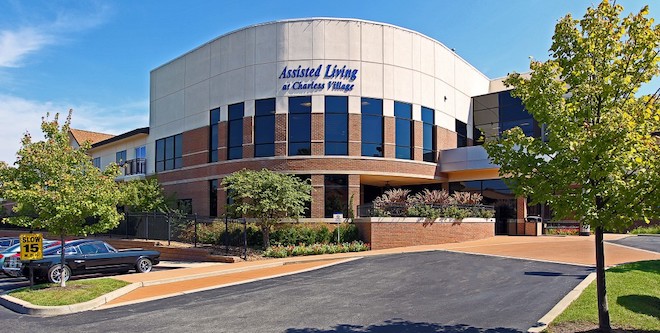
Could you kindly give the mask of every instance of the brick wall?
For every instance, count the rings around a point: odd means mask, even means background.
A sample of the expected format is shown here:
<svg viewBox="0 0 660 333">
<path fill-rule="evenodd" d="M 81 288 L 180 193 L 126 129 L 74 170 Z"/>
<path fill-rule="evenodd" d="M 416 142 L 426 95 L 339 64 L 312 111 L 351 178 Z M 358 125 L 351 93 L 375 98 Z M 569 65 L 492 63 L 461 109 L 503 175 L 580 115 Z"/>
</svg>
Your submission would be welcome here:
<svg viewBox="0 0 660 333">
<path fill-rule="evenodd" d="M 442 222 L 436 222 L 427 226 L 422 222 L 365 222 L 369 219 L 356 219 L 356 223 L 361 237 L 364 241 L 371 244 L 371 248 L 375 250 L 399 247 L 422 245 L 432 245 L 448 243 L 453 243 L 488 238 L 494 236 L 494 222 L 464 222 L 460 223 Z"/>
<path fill-rule="evenodd" d="M 349 130 L 348 135 L 349 145 L 348 156 L 361 156 L 361 128 L 362 124 L 361 119 L 361 114 L 349 114 Z"/>
</svg>

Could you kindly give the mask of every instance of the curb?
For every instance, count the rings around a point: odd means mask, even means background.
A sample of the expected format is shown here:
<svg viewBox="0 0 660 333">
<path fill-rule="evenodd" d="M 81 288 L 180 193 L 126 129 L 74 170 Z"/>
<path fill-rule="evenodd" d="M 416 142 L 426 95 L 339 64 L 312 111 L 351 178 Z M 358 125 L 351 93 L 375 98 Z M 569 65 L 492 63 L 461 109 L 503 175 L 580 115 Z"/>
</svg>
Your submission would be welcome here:
<svg viewBox="0 0 660 333">
<path fill-rule="evenodd" d="M 347 258 L 341 259 L 322 265 L 286 273 L 271 275 L 228 283 L 216 285 L 213 286 L 165 294 L 133 301 L 129 301 L 117 304 L 106 306 L 100 306 L 90 310 L 102 310 L 150 301 L 172 297 L 191 294 L 204 291 L 217 289 L 254 282 L 303 273 L 320 269 L 364 258 L 362 257 L 354 257 L 352 258 Z"/>
<path fill-rule="evenodd" d="M 1 305 L 17 313 L 45 317 L 76 313 L 86 311 L 97 307 L 107 303 L 114 299 L 141 287 L 143 283 L 133 283 L 89 301 L 75 304 L 60 306 L 45 306 L 35 305 L 26 301 L 13 297 L 7 294 L 0 296 L 0 305 Z"/>
<path fill-rule="evenodd" d="M 69 314 L 92 310 L 100 307 L 115 299 L 139 288 L 177 282 L 242 272 L 260 269 L 277 267 L 298 262 L 307 262 L 307 260 L 292 262 L 286 262 L 282 261 L 258 265 L 197 274 L 151 281 L 136 282 L 94 299 L 86 302 L 61 306 L 45 306 L 35 305 L 31 303 L 11 296 L 7 294 L 0 296 L 0 305 L 5 307 L 17 313 L 43 317 L 54 316 Z M 162 298 L 229 286 L 300 273 L 362 258 L 360 256 L 355 258 L 349 258 L 339 259 L 339 262 L 335 262 L 304 270 L 261 278 L 251 279 L 230 284 L 215 286 L 211 288 L 176 293 L 169 295 L 163 295 Z M 320 261 L 333 260 L 331 259 L 325 259 Z M 142 300 L 147 301 L 152 299 Z"/>
<path fill-rule="evenodd" d="M 596 277 L 596 272 L 590 274 L 572 290 L 557 303 L 548 313 L 538 320 L 537 324 L 526 331 L 534 333 L 541 332 L 547 329 L 548 325 L 560 314 L 576 299 L 581 295 L 584 289 L 588 286 L 594 281 Z"/>
</svg>

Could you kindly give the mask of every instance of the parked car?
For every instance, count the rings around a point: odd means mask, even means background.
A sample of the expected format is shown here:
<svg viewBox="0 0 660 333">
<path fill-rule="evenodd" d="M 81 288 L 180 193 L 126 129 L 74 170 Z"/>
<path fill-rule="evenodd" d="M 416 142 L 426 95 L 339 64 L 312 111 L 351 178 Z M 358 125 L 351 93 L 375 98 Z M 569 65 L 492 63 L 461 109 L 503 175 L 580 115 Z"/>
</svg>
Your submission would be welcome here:
<svg viewBox="0 0 660 333">
<path fill-rule="evenodd" d="M 20 252 L 20 242 L 2 250 L 0 250 L 0 269 L 3 265 L 5 260 L 10 257 Z M 58 241 L 48 240 L 44 240 L 43 243 L 43 248 L 47 248 L 54 245 L 58 245 L 61 243 Z"/>
<path fill-rule="evenodd" d="M 44 259 L 21 263 L 20 271 L 23 276 L 29 276 L 29 268 L 32 267 L 35 281 L 48 281 L 52 283 L 59 283 L 62 278 L 66 281 L 70 276 L 97 273 L 126 273 L 132 269 L 142 273 L 151 271 L 152 267 L 159 263 L 160 252 L 140 249 L 134 249 L 118 250 L 102 240 L 75 240 L 67 242 L 64 247 L 65 259 L 63 270 L 60 270 L 61 246 L 50 248 L 44 251 Z M 6 262 L 4 268 L 11 265 Z"/>
<path fill-rule="evenodd" d="M 10 247 L 16 244 L 19 244 L 19 238 L 15 237 L 0 237 L 0 252 L 5 250 L 5 249 Z"/>
<path fill-rule="evenodd" d="M 11 277 L 18 277 L 22 275 L 22 263 L 20 257 L 20 244 L 16 244 L 0 253 L 0 266 L 4 274 Z M 48 240 L 43 240 L 43 249 L 44 253 L 50 249 L 55 247 L 59 247 L 61 243 L 60 241 Z"/>
</svg>

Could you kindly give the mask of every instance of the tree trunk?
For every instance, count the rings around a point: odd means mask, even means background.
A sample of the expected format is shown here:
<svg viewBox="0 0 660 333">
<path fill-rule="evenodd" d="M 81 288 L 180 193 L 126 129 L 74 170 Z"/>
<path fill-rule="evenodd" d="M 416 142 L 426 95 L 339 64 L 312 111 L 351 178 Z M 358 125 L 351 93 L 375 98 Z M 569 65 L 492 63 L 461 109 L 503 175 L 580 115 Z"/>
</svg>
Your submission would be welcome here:
<svg viewBox="0 0 660 333">
<path fill-rule="evenodd" d="M 64 234 L 61 234 L 61 244 L 60 265 L 60 286 L 64 288 L 65 286 L 66 288 L 66 282 L 64 278 L 63 277 L 65 258 L 65 241 Z"/>
<path fill-rule="evenodd" d="M 261 228 L 262 232 L 262 237 L 264 249 L 267 249 L 270 245 L 269 235 L 270 231 L 270 227 L 263 227 Z"/>
<path fill-rule="evenodd" d="M 599 324 L 599 328 L 601 332 L 611 332 L 609 311 L 607 302 L 606 281 L 605 272 L 604 253 L 603 230 L 603 226 L 598 226 L 596 229 L 596 235 L 595 239 L 596 243 L 596 271 L 598 312 Z"/>
</svg>

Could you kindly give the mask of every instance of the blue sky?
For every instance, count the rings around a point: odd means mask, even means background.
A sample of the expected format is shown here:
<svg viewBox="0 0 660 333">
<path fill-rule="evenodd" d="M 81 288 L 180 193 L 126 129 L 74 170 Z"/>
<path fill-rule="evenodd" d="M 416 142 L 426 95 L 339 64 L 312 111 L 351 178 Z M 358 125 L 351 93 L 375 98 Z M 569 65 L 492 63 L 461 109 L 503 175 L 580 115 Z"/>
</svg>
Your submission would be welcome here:
<svg viewBox="0 0 660 333">
<path fill-rule="evenodd" d="M 437 40 L 449 47 L 490 78 L 501 77 L 512 71 L 524 72 L 528 70 L 530 56 L 541 60 L 546 59 L 555 23 L 568 12 L 579 18 L 594 1 L 570 0 L 507 0 L 349 1 L 180 1 L 158 0 L 132 1 L 26 1 L 0 0 L 0 144 L 0 161 L 13 162 L 23 134 L 26 130 L 40 138 L 39 124 L 42 115 L 74 109 L 73 127 L 116 134 L 148 125 L 149 74 L 151 70 L 220 35 L 248 25 L 282 19 L 309 17 L 346 17 L 385 22 L 417 31 Z M 637 11 L 650 1 L 618 0 L 628 11 Z M 660 18 L 660 4 L 652 4 L 650 17 Z M 648 92 L 660 85 L 657 78 L 643 90 Z"/>
</svg>

